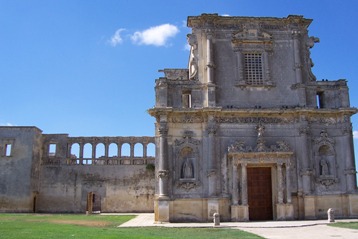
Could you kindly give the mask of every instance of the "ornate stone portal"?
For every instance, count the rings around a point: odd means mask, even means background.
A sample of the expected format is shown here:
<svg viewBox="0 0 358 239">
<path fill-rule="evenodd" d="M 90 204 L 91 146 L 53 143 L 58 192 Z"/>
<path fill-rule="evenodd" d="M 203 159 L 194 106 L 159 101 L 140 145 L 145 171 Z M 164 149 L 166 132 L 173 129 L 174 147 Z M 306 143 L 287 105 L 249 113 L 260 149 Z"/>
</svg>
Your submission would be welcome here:
<svg viewBox="0 0 358 239">
<path fill-rule="evenodd" d="M 266 146 L 265 141 L 263 136 L 265 127 L 261 123 L 256 127 L 257 133 L 257 141 L 255 147 L 248 146 L 247 147 L 243 141 L 238 141 L 228 147 L 228 156 L 231 160 L 233 173 L 232 174 L 232 196 L 231 217 L 232 221 L 249 221 L 249 206 L 248 202 L 247 167 L 267 167 L 271 168 L 271 176 L 277 177 L 272 186 L 275 190 L 276 194 L 275 196 L 276 220 L 293 220 L 293 208 L 290 190 L 290 182 L 291 174 L 290 169 L 293 153 L 288 144 L 283 141 L 277 141 L 276 145 Z M 241 193 L 239 193 L 239 188 L 241 189 Z M 242 171 L 239 173 L 239 169 Z"/>
<path fill-rule="evenodd" d="M 157 121 L 156 147 L 157 151 L 156 165 L 157 179 L 155 209 L 156 221 L 212 221 L 213 213 L 218 213 L 223 221 L 316 219 L 325 218 L 328 208 L 335 208 L 338 217 L 358 217 L 358 197 L 357 193 L 350 117 L 358 111 L 349 105 L 348 88 L 345 80 L 329 81 L 317 81 L 311 70 L 313 65 L 309 50 L 320 40 L 316 37 L 308 36 L 308 27 L 313 20 L 291 15 L 286 18 L 230 17 L 213 14 L 203 14 L 199 16 L 188 17 L 188 25 L 193 31 L 188 36 L 190 51 L 188 69 L 164 69 L 164 76 L 156 80 L 156 105 L 148 111 Z"/>
</svg>

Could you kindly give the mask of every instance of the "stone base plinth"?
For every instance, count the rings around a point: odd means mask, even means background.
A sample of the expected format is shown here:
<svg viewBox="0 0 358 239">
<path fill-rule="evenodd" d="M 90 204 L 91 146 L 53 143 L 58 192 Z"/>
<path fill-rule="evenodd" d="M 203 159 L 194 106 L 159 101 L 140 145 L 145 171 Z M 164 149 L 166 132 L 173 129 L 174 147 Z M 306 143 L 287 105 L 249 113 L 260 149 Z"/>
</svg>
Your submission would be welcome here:
<svg viewBox="0 0 358 239">
<path fill-rule="evenodd" d="M 293 205 L 291 204 L 276 204 L 276 220 L 293 220 L 294 216 L 294 212 Z"/>
<path fill-rule="evenodd" d="M 231 205 L 231 221 L 237 222 L 242 221 L 249 221 L 249 208 L 246 204 L 246 206 L 240 205 Z"/>
<path fill-rule="evenodd" d="M 169 216 L 170 214 L 170 202 L 167 200 L 156 200 L 154 204 L 155 217 L 155 221 L 158 222 L 169 222 L 170 218 Z"/>
</svg>

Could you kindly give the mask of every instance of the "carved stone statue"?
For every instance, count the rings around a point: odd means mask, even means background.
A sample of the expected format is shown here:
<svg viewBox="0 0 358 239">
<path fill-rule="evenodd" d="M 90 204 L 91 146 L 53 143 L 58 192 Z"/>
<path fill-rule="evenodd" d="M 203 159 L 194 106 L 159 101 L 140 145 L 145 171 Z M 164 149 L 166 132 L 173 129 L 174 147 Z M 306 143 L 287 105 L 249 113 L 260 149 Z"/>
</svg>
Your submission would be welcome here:
<svg viewBox="0 0 358 239">
<path fill-rule="evenodd" d="M 320 160 L 321 171 L 321 175 L 324 176 L 330 175 L 329 174 L 329 168 L 327 160 L 323 158 L 323 159 Z"/>
<path fill-rule="evenodd" d="M 182 166 L 181 174 L 181 178 L 187 179 L 191 179 L 194 178 L 194 170 L 193 165 L 190 159 L 188 157 L 184 162 Z"/>
</svg>

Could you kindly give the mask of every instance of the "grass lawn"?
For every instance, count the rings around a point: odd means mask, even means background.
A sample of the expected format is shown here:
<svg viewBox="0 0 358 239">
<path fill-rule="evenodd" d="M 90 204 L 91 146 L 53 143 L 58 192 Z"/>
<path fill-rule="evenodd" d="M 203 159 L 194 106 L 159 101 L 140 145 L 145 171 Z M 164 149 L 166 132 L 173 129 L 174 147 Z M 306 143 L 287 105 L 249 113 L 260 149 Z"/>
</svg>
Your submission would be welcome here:
<svg viewBox="0 0 358 239">
<path fill-rule="evenodd" d="M 354 229 L 358 230 L 358 222 L 336 222 L 338 223 L 333 223 L 327 224 L 330 226 L 344 228 Z"/>
<path fill-rule="evenodd" d="M 118 228 L 117 226 L 134 217 L 135 216 L 110 216 L 94 215 L 88 216 L 84 215 L 64 214 L 0 214 L 0 239 L 44 239 L 57 238 L 55 239 L 70 238 L 78 239 L 81 238 L 92 239 L 104 238 L 108 239 L 117 238 L 135 238 L 156 239 L 169 238 L 173 239 L 186 238 L 194 239 L 199 238 L 212 239 L 248 238 L 253 239 L 261 237 L 235 229 L 203 228 L 174 228 L 154 227 L 132 228 Z"/>
</svg>

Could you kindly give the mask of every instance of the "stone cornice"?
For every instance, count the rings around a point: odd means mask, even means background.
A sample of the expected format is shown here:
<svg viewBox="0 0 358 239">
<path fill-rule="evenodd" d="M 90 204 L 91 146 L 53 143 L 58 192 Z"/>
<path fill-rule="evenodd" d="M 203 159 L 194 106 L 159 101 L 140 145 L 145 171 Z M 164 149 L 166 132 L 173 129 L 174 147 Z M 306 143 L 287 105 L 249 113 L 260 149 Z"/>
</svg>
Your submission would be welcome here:
<svg viewBox="0 0 358 239">
<path fill-rule="evenodd" d="M 352 116 L 358 112 L 357 108 L 350 107 L 350 108 L 327 109 L 305 108 L 301 108 L 299 107 L 290 109 L 274 108 L 249 109 L 247 108 L 238 109 L 234 108 L 230 109 L 218 107 L 214 108 L 188 108 L 158 107 L 148 109 L 148 113 L 152 116 L 165 115 L 200 115 L 204 116 L 209 115 L 217 116 L 246 117 L 298 117 L 302 115 L 314 117 L 345 116 Z"/>
<path fill-rule="evenodd" d="M 201 28 L 206 29 L 214 27 L 227 28 L 233 28 L 245 23 L 246 24 L 272 24 L 284 27 L 284 26 L 288 24 L 297 25 L 297 24 L 306 28 L 309 26 L 313 19 L 307 19 L 302 16 L 296 15 L 290 15 L 286 18 L 266 17 L 259 17 L 225 16 L 220 16 L 217 14 L 203 14 L 199 16 L 189 16 L 187 19 L 187 26 L 194 28 Z"/>
</svg>

